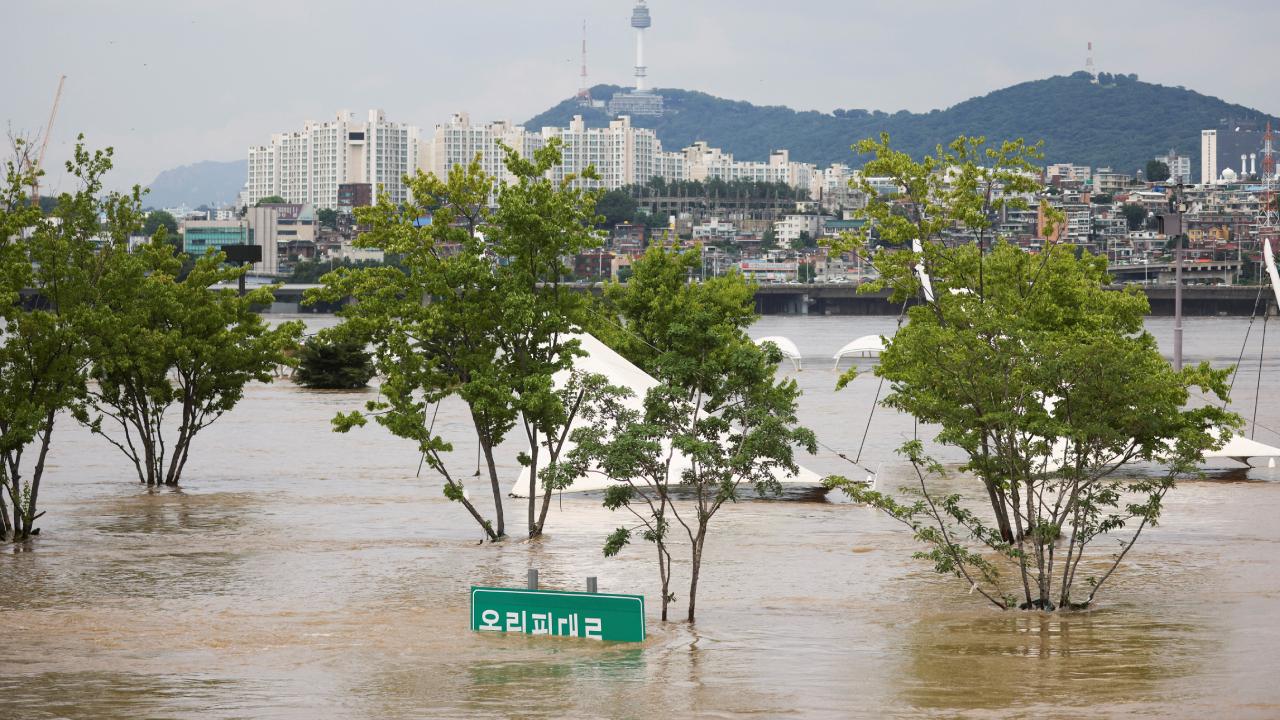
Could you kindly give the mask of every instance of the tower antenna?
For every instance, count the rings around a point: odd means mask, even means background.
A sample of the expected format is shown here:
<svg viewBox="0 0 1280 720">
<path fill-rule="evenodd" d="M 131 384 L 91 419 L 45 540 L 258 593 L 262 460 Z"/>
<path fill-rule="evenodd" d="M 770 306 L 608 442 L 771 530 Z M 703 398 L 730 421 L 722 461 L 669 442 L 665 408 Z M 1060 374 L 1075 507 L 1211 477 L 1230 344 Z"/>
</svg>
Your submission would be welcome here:
<svg viewBox="0 0 1280 720">
<path fill-rule="evenodd" d="M 582 26 L 581 61 L 581 69 L 580 73 L 581 81 L 577 96 L 580 105 L 588 106 L 591 105 L 592 101 L 588 84 L 587 57 L 587 25 L 584 19 Z"/>
<path fill-rule="evenodd" d="M 1091 76 L 1092 80 L 1095 84 L 1098 82 L 1093 53 L 1092 43 L 1090 40 L 1087 44 L 1088 51 L 1086 60 L 1085 71 Z"/>
</svg>

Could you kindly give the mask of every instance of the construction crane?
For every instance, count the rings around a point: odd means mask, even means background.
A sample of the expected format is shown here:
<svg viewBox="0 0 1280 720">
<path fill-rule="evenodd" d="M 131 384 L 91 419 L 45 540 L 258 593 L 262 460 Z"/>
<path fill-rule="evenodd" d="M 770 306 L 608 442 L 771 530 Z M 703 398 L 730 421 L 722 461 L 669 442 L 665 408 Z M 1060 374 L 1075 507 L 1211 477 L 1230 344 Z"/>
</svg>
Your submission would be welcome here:
<svg viewBox="0 0 1280 720">
<path fill-rule="evenodd" d="M 59 80 L 55 97 L 48 121 L 44 132 L 40 149 L 36 162 L 31 168 L 32 176 L 31 202 L 33 206 L 39 204 L 39 172 L 42 167 L 51 135 L 66 77 L 62 75 Z"/>
</svg>

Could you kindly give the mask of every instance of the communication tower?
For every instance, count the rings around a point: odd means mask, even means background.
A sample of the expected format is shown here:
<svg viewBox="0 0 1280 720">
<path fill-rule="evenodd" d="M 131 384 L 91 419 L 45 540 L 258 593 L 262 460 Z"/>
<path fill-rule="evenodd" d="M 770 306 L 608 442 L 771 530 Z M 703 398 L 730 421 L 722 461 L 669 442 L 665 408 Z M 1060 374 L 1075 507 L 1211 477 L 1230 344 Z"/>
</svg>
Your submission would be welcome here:
<svg viewBox="0 0 1280 720">
<path fill-rule="evenodd" d="M 588 83 L 587 58 L 587 47 L 586 22 L 584 19 L 582 29 L 580 87 L 576 96 L 580 105 L 589 106 L 592 104 L 592 100 Z"/>
<path fill-rule="evenodd" d="M 637 5 L 633 9 L 630 24 L 636 31 L 635 88 L 636 93 L 644 93 L 647 71 L 644 61 L 644 40 L 645 30 L 652 25 L 651 17 L 645 0 L 639 0 Z"/>
</svg>

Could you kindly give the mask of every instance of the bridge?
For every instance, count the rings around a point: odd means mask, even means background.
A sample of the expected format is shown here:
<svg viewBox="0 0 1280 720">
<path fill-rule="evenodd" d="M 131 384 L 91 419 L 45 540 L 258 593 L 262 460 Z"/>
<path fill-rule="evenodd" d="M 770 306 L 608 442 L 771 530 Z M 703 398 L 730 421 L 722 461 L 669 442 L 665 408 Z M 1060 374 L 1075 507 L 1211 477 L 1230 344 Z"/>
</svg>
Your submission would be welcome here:
<svg viewBox="0 0 1280 720">
<path fill-rule="evenodd" d="M 859 293 L 857 284 L 847 283 L 776 283 L 758 285 L 755 297 L 757 311 L 763 314 L 828 315 L 897 315 L 902 306 L 888 303 L 888 292 Z M 1188 284 L 1183 286 L 1183 313 L 1189 316 L 1252 315 L 1256 302 L 1259 313 L 1269 306 L 1275 314 L 1274 296 L 1268 288 L 1262 288 L 1261 300 L 1258 286 Z M 306 307 L 298 305 L 306 291 L 321 286 L 308 284 L 285 284 L 278 291 L 271 312 L 333 312 L 336 307 Z M 1141 285 L 1148 298 L 1153 316 L 1173 316 L 1175 286 L 1170 284 Z M 571 287 L 584 292 L 600 293 L 601 283 L 573 283 Z M 1112 285 L 1110 289 L 1121 290 L 1125 285 Z"/>
<path fill-rule="evenodd" d="M 1238 261 L 1188 261 L 1183 264 L 1183 282 L 1190 285 L 1205 284 L 1230 285 L 1238 275 L 1242 264 Z M 1176 273 L 1175 264 L 1171 263 L 1137 265 L 1110 265 L 1107 272 L 1119 283 L 1133 282 L 1153 283 L 1158 285 L 1175 283 Z"/>
</svg>

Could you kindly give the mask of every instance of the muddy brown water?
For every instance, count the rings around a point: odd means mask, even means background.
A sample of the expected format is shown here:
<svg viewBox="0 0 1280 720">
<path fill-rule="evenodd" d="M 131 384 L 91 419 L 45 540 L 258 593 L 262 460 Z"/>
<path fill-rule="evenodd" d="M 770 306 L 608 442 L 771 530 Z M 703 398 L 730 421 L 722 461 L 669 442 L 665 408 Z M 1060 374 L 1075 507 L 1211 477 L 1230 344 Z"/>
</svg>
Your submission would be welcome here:
<svg viewBox="0 0 1280 720">
<path fill-rule="evenodd" d="M 328 430 L 333 413 L 359 406 L 371 393 L 312 392 L 283 381 L 251 387 L 241 405 L 200 437 L 181 490 L 149 492 L 132 481 L 123 456 L 68 422 L 59 427 L 44 492 L 42 534 L 29 548 L 3 547 L 0 553 L 0 717 L 28 718 L 821 717 L 1279 717 L 1280 655 L 1280 475 L 1276 469 L 1213 472 L 1209 480 L 1184 483 L 1169 497 L 1164 521 L 1146 536 L 1093 611 L 1066 615 L 997 612 L 910 556 L 914 544 L 903 529 L 873 511 L 801 488 L 778 500 L 749 500 L 727 507 L 713 522 L 695 628 L 658 622 L 652 549 L 637 543 L 612 560 L 600 557 L 602 538 L 626 519 L 601 508 L 599 495 L 565 495 L 554 502 L 544 540 L 485 545 L 462 508 L 447 502 L 408 444 L 373 426 L 341 436 Z M 595 574 L 603 591 L 644 593 L 649 599 L 649 641 L 637 646 L 469 633 L 468 588 L 471 584 L 521 586 L 528 567 L 539 567 L 544 587 L 575 590 Z M 830 353 L 856 335 L 892 331 L 893 319 L 767 317 L 752 332 L 790 336 L 806 355 L 803 372 L 803 418 L 831 448 L 857 451 L 877 384 L 870 374 L 835 394 Z M 1237 358 L 1248 319 L 1196 319 L 1187 322 L 1187 358 L 1228 364 Z M 892 450 L 914 431 L 910 419 L 879 410 L 863 452 L 864 463 L 881 468 L 882 488 L 908 481 Z M 1259 424 L 1280 429 L 1280 374 L 1274 349 L 1264 363 Z M 476 455 L 457 407 L 444 407 L 438 422 L 462 438 L 453 457 L 463 474 L 473 473 Z M 1236 386 L 1239 411 L 1252 415 L 1260 320 Z M 859 472 L 827 450 L 804 463 L 819 472 Z M 1148 325 L 1168 350 L 1173 323 L 1155 318 Z M 518 534 L 525 506 L 509 499 L 508 520 Z M 678 566 L 676 615 L 681 613 L 686 565 Z M 508 444 L 502 467 L 514 479 L 514 444 Z M 1257 439 L 1280 445 L 1280 435 L 1259 429 Z"/>
</svg>

